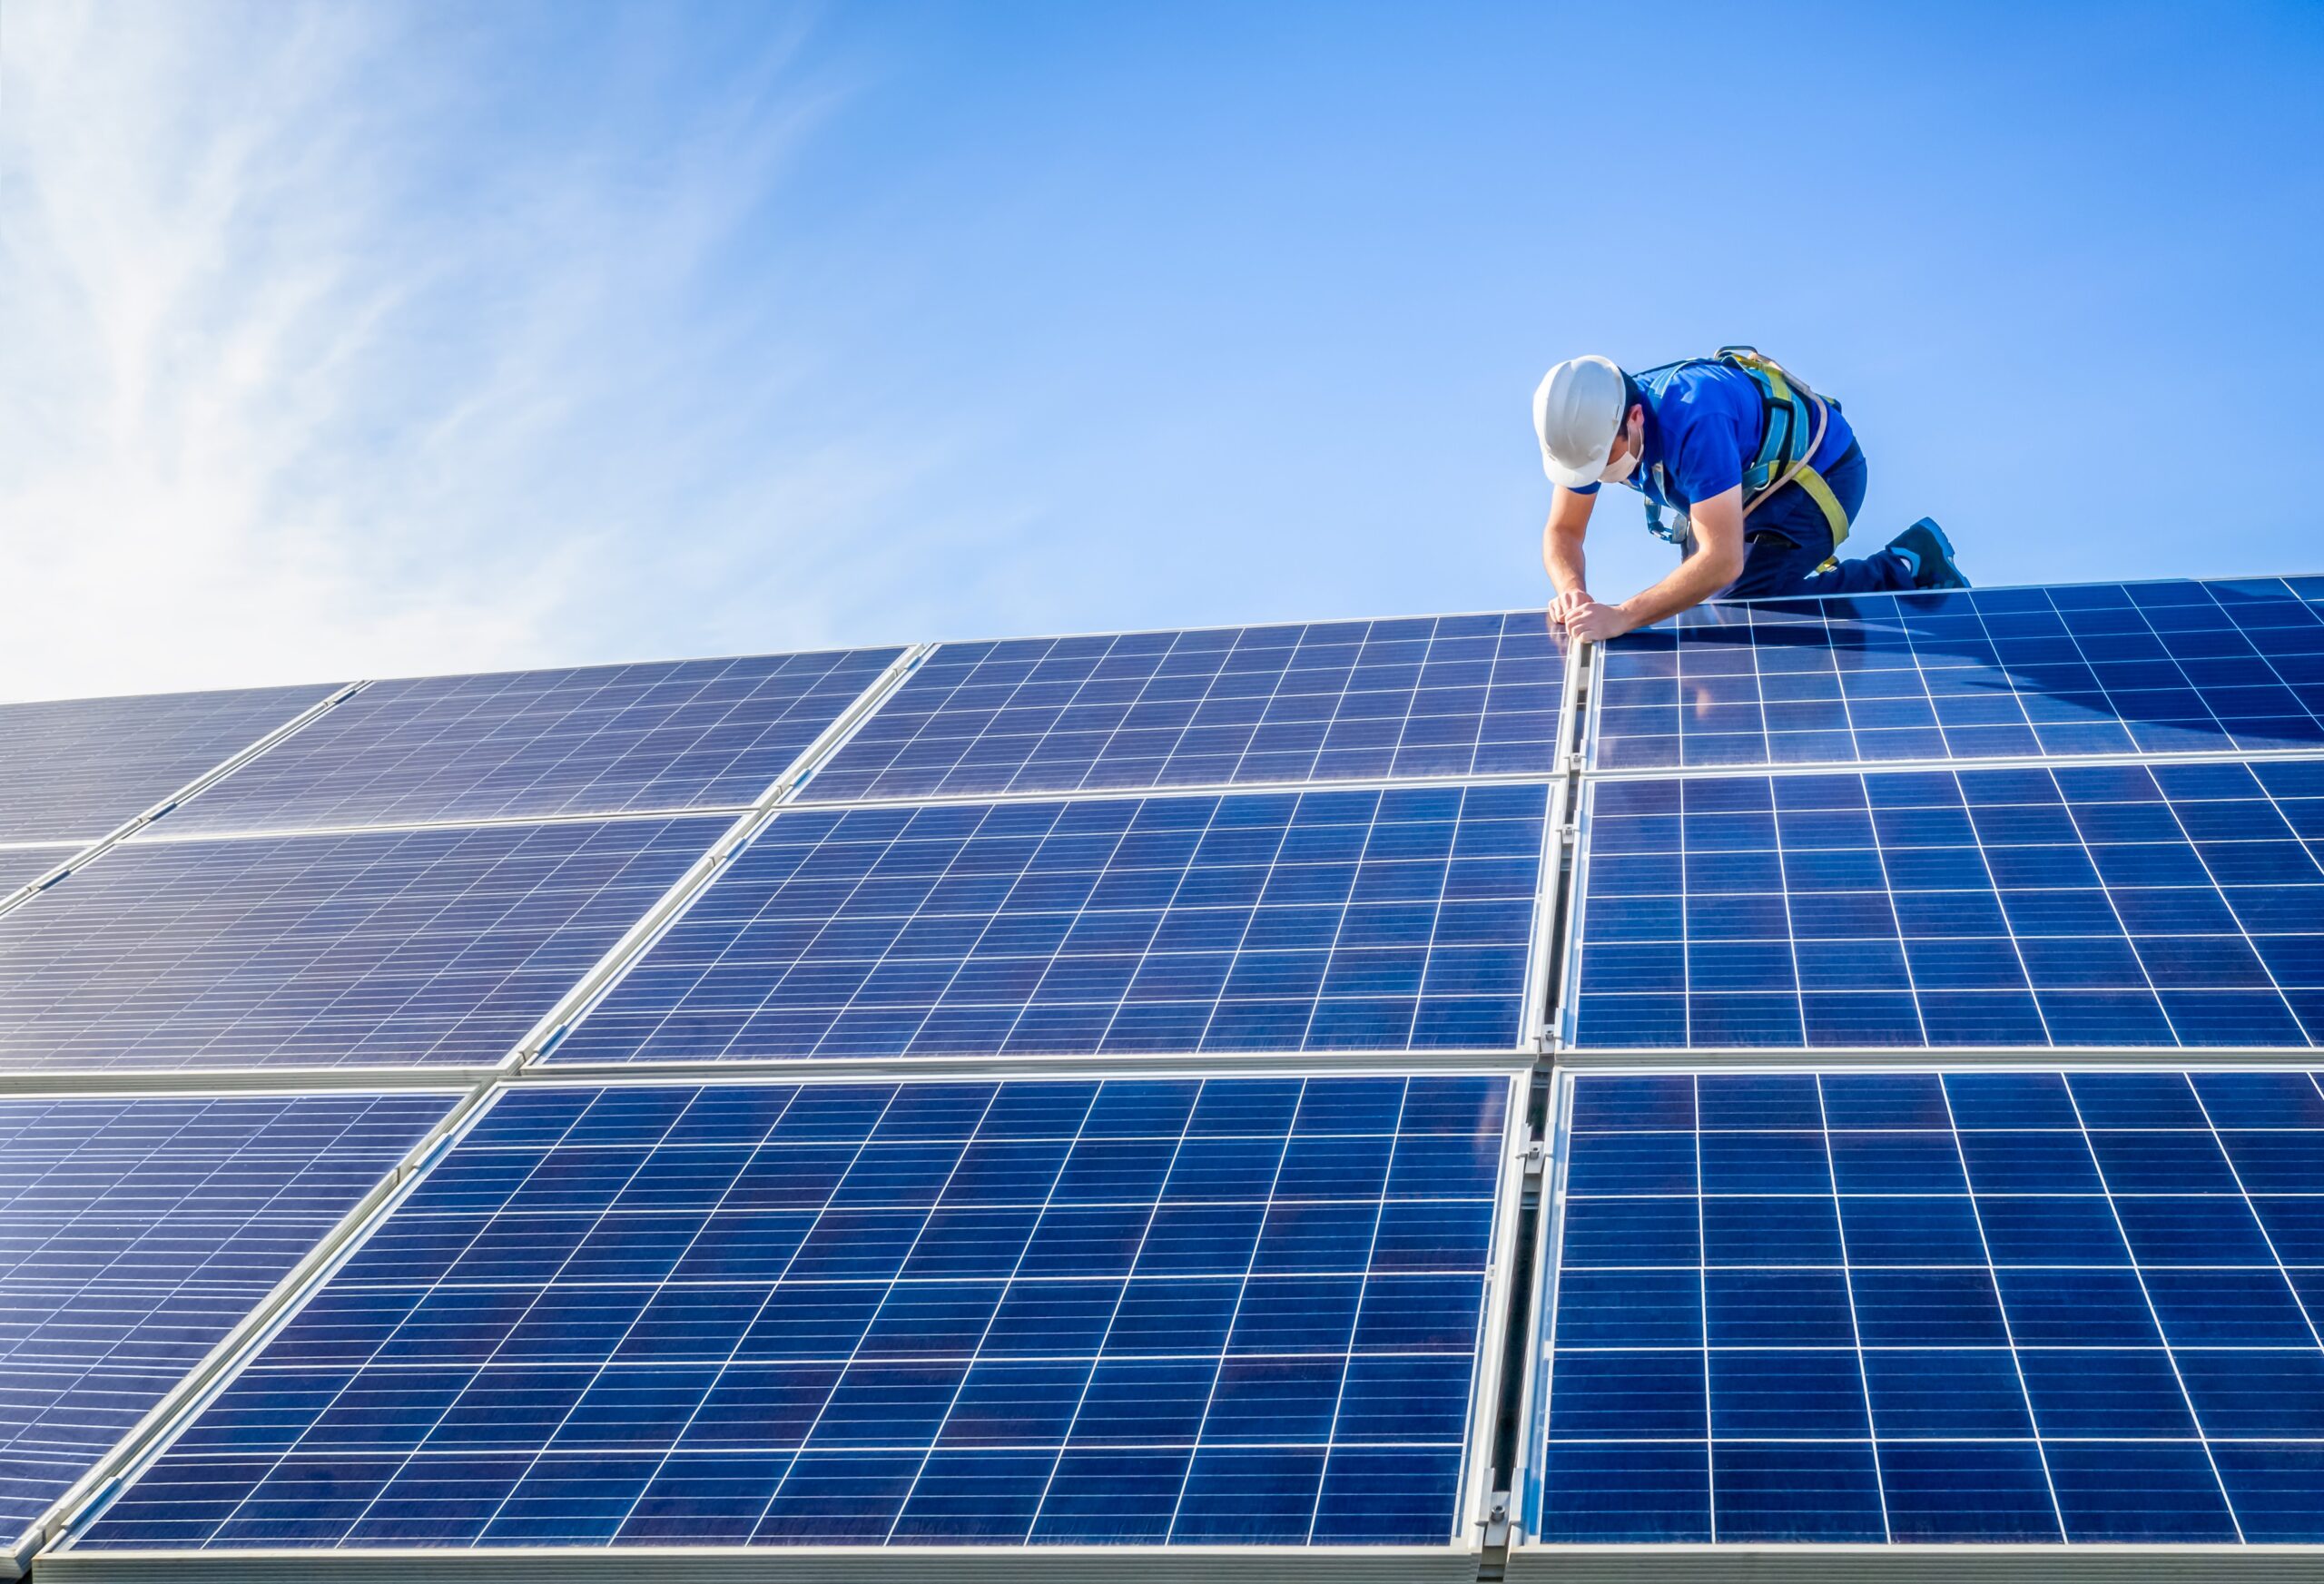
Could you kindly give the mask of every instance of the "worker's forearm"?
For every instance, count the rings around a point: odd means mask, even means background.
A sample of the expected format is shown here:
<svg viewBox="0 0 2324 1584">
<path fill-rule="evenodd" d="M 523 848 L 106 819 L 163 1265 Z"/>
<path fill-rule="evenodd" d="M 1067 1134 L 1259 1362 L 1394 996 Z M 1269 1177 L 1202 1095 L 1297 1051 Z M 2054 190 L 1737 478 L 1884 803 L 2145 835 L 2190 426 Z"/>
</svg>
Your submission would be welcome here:
<svg viewBox="0 0 2324 1584">
<path fill-rule="evenodd" d="M 1580 536 L 1553 533 L 1545 535 L 1543 548 L 1544 565 L 1554 588 L 1561 595 L 1586 587 L 1584 550 Z"/>
<path fill-rule="evenodd" d="M 1740 556 L 1729 559 L 1709 548 L 1689 556 L 1660 581 L 1621 603 L 1619 608 L 1632 620 L 1632 626 L 1644 626 L 1699 604 L 1719 592 L 1741 574 Z"/>
</svg>

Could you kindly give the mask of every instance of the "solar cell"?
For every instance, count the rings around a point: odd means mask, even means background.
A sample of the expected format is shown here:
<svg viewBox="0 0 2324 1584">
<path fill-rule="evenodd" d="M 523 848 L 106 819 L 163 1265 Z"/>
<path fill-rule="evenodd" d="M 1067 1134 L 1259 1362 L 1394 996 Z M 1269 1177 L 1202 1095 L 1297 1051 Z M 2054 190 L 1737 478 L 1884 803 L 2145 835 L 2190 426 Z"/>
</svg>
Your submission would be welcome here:
<svg viewBox="0 0 2324 1584">
<path fill-rule="evenodd" d="M 1584 1075 L 1571 1079 L 1548 1343 L 1528 1479 L 1529 1527 L 1551 1542 L 2301 1542 L 2324 1541 L 2324 1353 L 2315 1324 L 2324 1295 L 2324 1094 L 2304 1071 L 2006 1071 Z"/>
<path fill-rule="evenodd" d="M 330 1067 L 497 1062 L 728 825 L 723 818 L 700 817 L 206 841 L 130 841 L 0 919 L 0 1069 L 142 1069 L 263 1066 Z"/>
<path fill-rule="evenodd" d="M 161 802 L 326 697 L 335 687 L 318 685 L 0 704 L 0 841 L 72 838 L 93 841 Z"/>
<path fill-rule="evenodd" d="M 1606 769 L 2324 748 L 2324 578 L 2047 586 L 1713 605 L 1607 644 L 1593 715 L 1592 765 Z"/>
<path fill-rule="evenodd" d="M 1547 772 L 1553 767 L 1563 661 L 1540 611 L 1510 614 L 1148 633 L 946 644 L 920 667 L 804 790 L 815 801 L 1026 791 L 1037 792 Z"/>
<path fill-rule="evenodd" d="M 1438 1544 L 1465 1536 L 1462 1488 L 1487 1266 L 1492 1254 L 1511 1077 L 1443 1073 L 1383 1077 L 519 1089 L 507 1092 L 257 1358 L 103 1514 L 74 1549 L 1096 1543 Z"/>
<path fill-rule="evenodd" d="M 2324 830 L 2324 760 L 1616 781 L 1596 783 L 1585 799 L 1585 847 L 1571 1038 L 1581 1046 L 2308 1047 L 2324 1028 L 2324 878 L 2309 845 Z"/>
<path fill-rule="evenodd" d="M 888 648 L 375 682 L 171 817 L 177 831 L 241 831 L 745 805 L 756 800 L 901 652 Z"/>
<path fill-rule="evenodd" d="M 1546 788 L 1516 784 L 896 807 L 780 814 L 549 1057 L 553 1062 L 1151 1051 L 1516 1048 L 1540 870 Z"/>
<path fill-rule="evenodd" d="M 450 1107 L 447 1096 L 387 1096 L 0 1100 L 0 1540 L 13 1541 L 182 1379 Z"/>
</svg>

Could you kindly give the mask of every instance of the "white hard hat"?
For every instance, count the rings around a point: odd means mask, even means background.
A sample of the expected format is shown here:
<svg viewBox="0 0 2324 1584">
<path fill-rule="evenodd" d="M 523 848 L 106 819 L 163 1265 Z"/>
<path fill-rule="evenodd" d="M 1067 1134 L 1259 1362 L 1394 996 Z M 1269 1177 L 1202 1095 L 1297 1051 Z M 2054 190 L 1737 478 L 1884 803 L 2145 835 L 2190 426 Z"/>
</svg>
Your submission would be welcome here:
<svg viewBox="0 0 2324 1584">
<path fill-rule="evenodd" d="M 1572 489 L 1595 484 L 1606 468 L 1607 457 L 1626 415 L 1624 374 L 1617 365 L 1604 357 L 1586 356 L 1558 363 L 1548 371 L 1533 396 L 1533 416 L 1545 473 L 1552 482 Z"/>
</svg>

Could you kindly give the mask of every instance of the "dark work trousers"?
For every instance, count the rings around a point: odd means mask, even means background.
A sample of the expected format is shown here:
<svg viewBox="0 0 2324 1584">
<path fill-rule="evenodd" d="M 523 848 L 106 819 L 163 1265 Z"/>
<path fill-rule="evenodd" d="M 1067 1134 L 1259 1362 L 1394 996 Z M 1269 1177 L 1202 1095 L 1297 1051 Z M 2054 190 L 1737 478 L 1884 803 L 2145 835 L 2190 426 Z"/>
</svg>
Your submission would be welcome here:
<svg viewBox="0 0 2324 1584">
<path fill-rule="evenodd" d="M 1902 590 L 1914 587 L 1914 570 L 1905 557 L 1886 547 L 1861 559 L 1842 561 L 1827 572 L 1815 570 L 1835 552 L 1829 522 L 1813 497 L 1795 483 L 1781 487 L 1746 518 L 1747 558 L 1741 576 L 1721 595 L 1728 598 L 1840 595 Z M 1866 465 L 1860 447 L 1853 444 L 1822 476 L 1851 523 L 1856 520 L 1866 487 Z"/>
</svg>

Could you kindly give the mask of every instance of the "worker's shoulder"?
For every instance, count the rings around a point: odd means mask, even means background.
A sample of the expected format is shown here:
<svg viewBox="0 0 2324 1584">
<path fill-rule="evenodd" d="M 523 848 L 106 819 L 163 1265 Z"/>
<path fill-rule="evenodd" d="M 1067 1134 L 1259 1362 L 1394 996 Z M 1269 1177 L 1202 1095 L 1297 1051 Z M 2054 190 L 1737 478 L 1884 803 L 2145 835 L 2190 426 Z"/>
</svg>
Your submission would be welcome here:
<svg viewBox="0 0 2324 1584">
<path fill-rule="evenodd" d="M 1652 372 L 1653 381 L 1669 390 L 1690 395 L 1709 391 L 1725 392 L 1738 389 L 1756 389 L 1749 374 L 1737 366 L 1720 359 L 1705 358 L 1681 360 Z"/>
<path fill-rule="evenodd" d="M 1657 371 L 1651 381 L 1644 382 L 1654 397 L 1658 413 L 1679 418 L 1712 413 L 1727 418 L 1758 405 L 1758 390 L 1748 374 L 1728 364 L 1709 359 L 1693 359 Z"/>
</svg>

